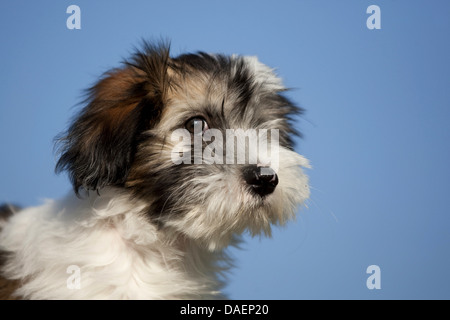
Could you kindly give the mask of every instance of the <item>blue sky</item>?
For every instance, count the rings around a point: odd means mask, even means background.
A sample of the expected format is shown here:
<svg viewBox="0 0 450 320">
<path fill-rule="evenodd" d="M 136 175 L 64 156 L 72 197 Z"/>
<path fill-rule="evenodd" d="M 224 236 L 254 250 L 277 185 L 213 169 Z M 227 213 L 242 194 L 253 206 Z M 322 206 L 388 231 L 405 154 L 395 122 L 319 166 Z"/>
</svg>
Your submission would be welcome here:
<svg viewBox="0 0 450 320">
<path fill-rule="evenodd" d="M 0 202 L 14 202 L 25 206 L 39 204 L 41 199 L 61 197 L 71 190 L 66 174 L 54 175 L 53 138 L 66 128 L 80 101 L 82 90 L 90 86 L 101 73 L 119 64 L 142 39 L 171 39 L 173 55 L 198 50 L 231 54 L 257 55 L 261 61 L 275 68 L 290 90 L 289 97 L 307 110 L 297 125 L 305 137 L 297 143 L 297 151 L 310 159 L 313 168 L 307 171 L 311 181 L 312 195 L 307 208 L 299 212 L 297 221 L 275 231 L 272 239 L 246 238 L 242 248 L 230 250 L 237 262 L 230 275 L 225 290 L 231 299 L 450 299 L 450 211 L 448 207 L 450 175 L 450 60 L 450 3 L 446 1 L 357 0 L 339 1 L 91 1 L 19 1 L 0 1 L 0 151 Z M 81 30 L 68 30 L 66 8 L 73 3 L 81 7 Z M 369 30 L 366 25 L 368 5 L 377 4 L 381 10 L 381 30 Z M 368 290 L 366 268 L 377 264 L 381 271 L 381 290 Z"/>
</svg>

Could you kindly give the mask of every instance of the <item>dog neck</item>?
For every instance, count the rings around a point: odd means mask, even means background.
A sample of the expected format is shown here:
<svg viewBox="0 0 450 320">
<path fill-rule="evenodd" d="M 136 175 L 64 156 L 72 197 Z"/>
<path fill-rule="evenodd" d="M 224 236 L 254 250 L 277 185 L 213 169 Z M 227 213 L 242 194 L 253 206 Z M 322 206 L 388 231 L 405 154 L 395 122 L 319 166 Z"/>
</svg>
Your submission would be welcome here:
<svg viewBox="0 0 450 320">
<path fill-rule="evenodd" d="M 36 299 L 175 299 L 219 298 L 223 274 L 229 265 L 229 260 L 223 250 L 211 251 L 195 241 L 180 234 L 159 228 L 141 212 L 146 203 L 142 203 L 115 189 L 107 189 L 80 199 L 71 195 L 60 201 L 48 201 L 42 206 L 25 209 L 11 217 L 0 234 L 1 250 L 9 253 L 9 257 L 2 270 L 8 279 L 26 279 L 23 286 L 15 292 L 21 297 Z"/>
</svg>

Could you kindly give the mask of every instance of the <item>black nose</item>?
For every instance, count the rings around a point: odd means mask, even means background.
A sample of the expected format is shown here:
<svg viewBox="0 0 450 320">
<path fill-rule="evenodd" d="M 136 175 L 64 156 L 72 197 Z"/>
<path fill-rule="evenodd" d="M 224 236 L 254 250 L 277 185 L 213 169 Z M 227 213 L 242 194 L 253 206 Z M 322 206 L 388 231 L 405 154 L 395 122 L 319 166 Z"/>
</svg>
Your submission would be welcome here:
<svg viewBox="0 0 450 320">
<path fill-rule="evenodd" d="M 243 171 L 243 176 L 248 185 L 251 187 L 252 191 L 259 195 L 263 197 L 272 193 L 275 189 L 278 183 L 278 177 L 274 170 L 268 167 L 258 167 L 255 165 L 246 167 Z"/>
</svg>

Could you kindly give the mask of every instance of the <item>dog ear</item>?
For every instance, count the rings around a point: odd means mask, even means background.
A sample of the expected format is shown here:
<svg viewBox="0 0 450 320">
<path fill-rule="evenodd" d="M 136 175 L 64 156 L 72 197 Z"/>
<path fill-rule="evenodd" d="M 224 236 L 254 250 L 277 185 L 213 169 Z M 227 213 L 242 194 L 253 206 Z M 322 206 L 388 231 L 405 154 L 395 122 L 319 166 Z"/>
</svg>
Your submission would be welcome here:
<svg viewBox="0 0 450 320">
<path fill-rule="evenodd" d="M 130 61 L 126 61 L 123 68 L 110 70 L 100 81 L 87 91 L 86 106 L 72 124 L 65 135 L 57 141 L 61 155 L 56 166 L 56 172 L 67 170 L 71 179 L 75 191 L 78 195 L 81 186 L 86 190 L 98 190 L 106 186 L 119 186 L 124 184 L 134 157 L 142 132 L 151 128 L 160 117 L 165 100 L 165 94 L 168 86 L 167 69 L 169 57 L 169 46 L 160 46 L 156 47 L 146 44 L 143 52 L 137 52 Z"/>
</svg>

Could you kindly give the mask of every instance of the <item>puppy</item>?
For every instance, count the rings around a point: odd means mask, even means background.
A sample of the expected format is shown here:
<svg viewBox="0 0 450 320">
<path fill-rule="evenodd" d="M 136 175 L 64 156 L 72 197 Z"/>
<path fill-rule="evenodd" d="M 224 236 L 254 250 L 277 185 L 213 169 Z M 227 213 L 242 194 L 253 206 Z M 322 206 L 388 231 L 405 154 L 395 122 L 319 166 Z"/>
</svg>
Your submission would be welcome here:
<svg viewBox="0 0 450 320">
<path fill-rule="evenodd" d="M 50 200 L 39 206 L 21 209 L 8 205 L 0 207 L 1 298 L 52 299 L 222 299 L 221 289 L 225 273 L 232 263 L 226 254 L 226 247 L 237 243 L 243 233 L 270 235 L 272 225 L 282 225 L 295 216 L 297 209 L 309 196 L 308 179 L 301 169 L 308 166 L 307 160 L 293 151 L 293 117 L 302 111 L 283 95 L 286 89 L 272 70 L 253 57 L 198 53 L 170 57 L 168 43 L 145 44 L 118 68 L 110 70 L 88 91 L 84 107 L 66 132 L 57 139 L 59 158 L 56 167 L 57 172 L 67 171 L 75 191 L 60 200 Z"/>
</svg>

